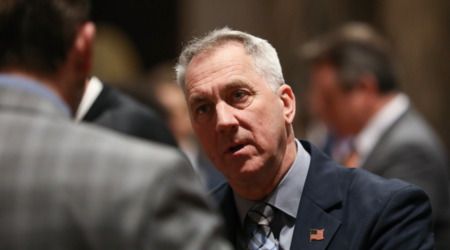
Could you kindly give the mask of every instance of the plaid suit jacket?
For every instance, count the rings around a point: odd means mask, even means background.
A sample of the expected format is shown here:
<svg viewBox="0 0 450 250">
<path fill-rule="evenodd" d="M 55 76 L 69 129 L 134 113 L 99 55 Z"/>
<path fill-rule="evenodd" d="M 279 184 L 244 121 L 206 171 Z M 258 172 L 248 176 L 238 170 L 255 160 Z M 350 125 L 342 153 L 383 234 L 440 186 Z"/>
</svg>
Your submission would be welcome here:
<svg viewBox="0 0 450 250">
<path fill-rule="evenodd" d="M 221 220 L 210 209 L 204 198 L 205 194 L 187 160 L 177 149 L 137 140 L 92 126 L 73 123 L 51 102 L 41 97 L 19 89 L 0 87 L 0 249 L 187 249 L 228 249 L 228 244 L 220 238 Z"/>
</svg>

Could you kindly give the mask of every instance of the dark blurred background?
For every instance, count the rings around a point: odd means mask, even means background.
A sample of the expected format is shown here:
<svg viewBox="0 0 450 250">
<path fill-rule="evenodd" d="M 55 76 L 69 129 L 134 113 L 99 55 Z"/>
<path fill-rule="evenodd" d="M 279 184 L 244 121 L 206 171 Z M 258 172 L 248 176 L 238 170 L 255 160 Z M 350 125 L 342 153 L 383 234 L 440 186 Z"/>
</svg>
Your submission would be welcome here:
<svg viewBox="0 0 450 250">
<path fill-rule="evenodd" d="M 93 75 L 132 94 L 136 95 L 142 100 L 155 98 L 152 86 L 159 81 L 167 81 L 173 73 L 166 69 L 173 66 L 184 42 L 195 36 L 201 36 L 212 29 L 225 26 L 244 31 L 268 40 L 278 50 L 286 82 L 293 87 L 297 98 L 298 109 L 294 127 L 298 138 L 304 137 L 310 117 L 306 108 L 307 78 L 305 66 L 298 56 L 299 46 L 305 42 L 348 21 L 363 21 L 369 23 L 390 40 L 395 49 L 400 68 L 402 90 L 408 94 L 414 104 L 426 117 L 436 130 L 448 149 L 450 145 L 449 115 L 446 110 L 450 105 L 450 8 L 450 1 L 446 0 L 304 0 L 195 0 L 185 1 L 167 0 L 163 1 L 149 0 L 93 0 L 93 20 L 98 24 L 98 32 Z"/>
</svg>

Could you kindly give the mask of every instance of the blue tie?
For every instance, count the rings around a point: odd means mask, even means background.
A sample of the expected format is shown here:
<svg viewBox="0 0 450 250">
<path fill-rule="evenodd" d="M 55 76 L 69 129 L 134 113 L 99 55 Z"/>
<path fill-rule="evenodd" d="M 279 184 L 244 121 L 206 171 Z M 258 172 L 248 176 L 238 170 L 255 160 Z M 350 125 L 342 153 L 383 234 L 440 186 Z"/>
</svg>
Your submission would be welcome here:
<svg viewBox="0 0 450 250">
<path fill-rule="evenodd" d="M 274 209 L 268 204 L 263 202 L 259 202 L 249 210 L 249 211 L 244 222 L 244 232 L 251 237 L 248 241 L 247 250 L 278 250 L 279 246 L 278 242 L 275 238 L 272 230 L 270 224 L 274 217 Z"/>
</svg>

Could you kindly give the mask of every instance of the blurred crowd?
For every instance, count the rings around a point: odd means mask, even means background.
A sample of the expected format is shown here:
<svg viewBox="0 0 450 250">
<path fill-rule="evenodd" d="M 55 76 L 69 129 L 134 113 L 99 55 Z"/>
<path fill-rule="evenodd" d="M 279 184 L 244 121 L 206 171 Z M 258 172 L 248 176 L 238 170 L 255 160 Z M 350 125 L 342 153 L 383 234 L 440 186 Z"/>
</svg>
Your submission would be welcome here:
<svg viewBox="0 0 450 250">
<path fill-rule="evenodd" d="M 45 5 L 58 0 L 47 0 L 32 7 L 19 0 L 5 0 L 0 3 L 0 184 L 0 231 L 0 249 L 39 249 L 43 246 L 58 249 L 129 249 L 185 249 L 231 249 L 220 232 L 230 228 L 226 215 L 224 230 L 222 221 L 206 199 L 206 191 L 220 190 L 230 175 L 215 168 L 204 139 L 197 138 L 200 129 L 194 130 L 192 110 L 188 107 L 186 90 L 178 86 L 174 62 L 163 62 L 139 78 L 131 77 L 132 73 L 118 82 L 109 82 L 102 79 L 104 69 L 98 68 L 111 63 L 111 53 L 118 57 L 113 60 L 126 65 L 134 60 L 133 52 L 123 48 L 125 42 L 115 45 L 100 36 L 95 44 L 94 24 L 88 21 L 85 6 L 62 0 L 72 12 Z M 408 96 L 399 86 L 398 65 L 391 43 L 367 23 L 347 23 L 304 44 L 298 44 L 301 52 L 298 56 L 304 63 L 308 76 L 307 100 L 310 117 L 305 136 L 337 164 L 350 168 L 362 169 L 386 179 L 399 179 L 423 189 L 429 198 L 432 210 L 432 224 L 436 249 L 450 249 L 450 204 L 449 167 L 447 152 L 439 138 Z M 68 223 L 69 231 L 53 237 L 44 236 L 35 231 L 43 222 L 62 229 Z M 42 15 L 63 15 L 54 19 L 67 22 L 47 32 Z M 2 80 L 49 99 L 45 101 L 35 101 L 31 95 L 13 91 Z M 6 78 L 12 75 L 33 79 L 42 89 L 20 80 Z M 59 32 L 74 29 L 77 34 L 60 38 Z M 144 234 L 162 235 L 156 240 L 146 240 Z M 157 226 L 146 228 L 146 220 L 154 220 Z M 59 94 L 63 101 L 49 93 L 48 88 Z M 93 53 L 96 69 L 91 73 Z M 115 34 L 111 41 L 117 41 L 122 34 Z M 25 29 L 34 21 L 34 30 Z M 65 169 L 80 167 L 80 172 Z M 70 115 L 76 123 L 66 121 Z M 405 225 L 405 227 L 417 227 L 421 225 Z M 64 246 L 69 241 L 73 248 Z M 35 165 L 43 168 L 34 171 Z M 144 170 L 146 164 L 152 170 Z M 192 168 L 195 175 L 186 170 Z M 26 15 L 28 22 L 21 20 Z M 59 192 L 52 189 L 69 190 Z"/>
</svg>

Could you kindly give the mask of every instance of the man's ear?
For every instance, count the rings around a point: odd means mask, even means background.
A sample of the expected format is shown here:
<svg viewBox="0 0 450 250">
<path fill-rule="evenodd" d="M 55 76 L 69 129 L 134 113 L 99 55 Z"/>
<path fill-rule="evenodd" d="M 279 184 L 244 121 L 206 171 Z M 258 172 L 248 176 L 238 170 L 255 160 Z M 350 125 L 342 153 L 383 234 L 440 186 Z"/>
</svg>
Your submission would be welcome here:
<svg viewBox="0 0 450 250">
<path fill-rule="evenodd" d="M 283 112 L 285 120 L 285 124 L 290 126 L 293 122 L 295 116 L 296 110 L 296 104 L 295 97 L 292 90 L 290 86 L 289 86 L 285 84 L 279 87 L 278 94 L 280 98 L 283 103 Z"/>
<path fill-rule="evenodd" d="M 86 22 L 80 26 L 77 32 L 72 51 L 74 53 L 75 65 L 79 73 L 87 75 L 91 71 L 92 65 L 94 46 L 95 33 L 96 31 L 95 26 L 93 22 Z"/>
</svg>

